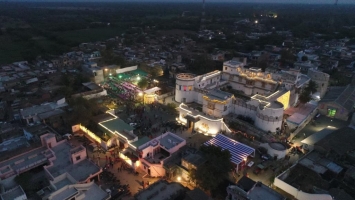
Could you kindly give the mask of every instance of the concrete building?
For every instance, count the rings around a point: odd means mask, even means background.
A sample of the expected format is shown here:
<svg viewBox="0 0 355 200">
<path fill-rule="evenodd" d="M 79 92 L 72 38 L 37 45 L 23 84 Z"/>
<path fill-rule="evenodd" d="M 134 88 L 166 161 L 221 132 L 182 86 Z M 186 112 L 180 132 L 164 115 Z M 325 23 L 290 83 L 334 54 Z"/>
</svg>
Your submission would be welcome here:
<svg viewBox="0 0 355 200">
<path fill-rule="evenodd" d="M 146 189 L 141 191 L 134 196 L 134 200 L 151 200 L 155 199 L 164 200 L 174 199 L 178 197 L 182 194 L 186 193 L 187 189 L 183 186 L 181 184 L 172 182 L 173 183 L 169 183 L 165 181 L 157 181 L 151 185 Z"/>
<path fill-rule="evenodd" d="M 178 108 L 180 113 L 178 121 L 193 129 L 205 134 L 214 135 L 221 131 L 230 131 L 223 121 L 223 117 L 231 113 L 251 118 L 254 122 L 255 126 L 265 131 L 276 132 L 280 131 L 283 121 L 284 110 L 296 104 L 298 100 L 298 91 L 305 86 L 309 82 L 310 78 L 302 74 L 297 70 L 282 71 L 277 73 L 262 72 L 260 68 L 245 68 L 246 61 L 242 62 L 234 60 L 224 62 L 223 71 L 214 71 L 203 75 L 197 76 L 192 74 L 184 73 L 176 75 L 175 101 L 182 103 Z M 194 108 L 185 105 L 193 102 L 201 105 L 202 109 Z M 230 87 L 236 96 L 226 91 L 226 87 Z"/>
<path fill-rule="evenodd" d="M 93 131 L 88 129 L 80 124 L 72 126 L 72 131 L 75 135 L 76 132 L 82 133 L 87 137 L 93 140 L 103 148 L 107 150 L 112 147 L 119 146 L 126 148 L 132 143 L 138 140 L 138 138 L 133 132 L 134 128 L 129 125 L 122 120 L 111 114 L 112 118 L 108 120 L 99 122 L 97 126 L 97 130 Z"/>
<path fill-rule="evenodd" d="M 69 104 L 67 104 L 65 98 L 61 98 L 63 99 L 60 99 L 55 102 L 46 103 L 26 108 L 20 109 L 20 116 L 23 121 L 27 124 L 32 125 L 35 123 L 39 122 L 43 122 L 50 117 L 63 114 L 64 112 L 61 108 L 65 107 Z"/>
<path fill-rule="evenodd" d="M 281 159 L 285 157 L 287 153 L 287 149 L 285 145 L 281 143 L 277 142 L 272 142 L 268 143 L 264 143 L 259 146 L 261 147 L 265 147 L 263 148 L 267 149 L 267 153 L 277 159 Z"/>
<path fill-rule="evenodd" d="M 314 69 L 309 69 L 307 75 L 311 80 L 316 82 L 318 87 L 317 88 L 317 92 L 319 96 L 320 100 L 324 96 L 328 89 L 329 79 L 330 78 L 329 74 L 323 73 L 325 72 L 318 71 Z"/>
<path fill-rule="evenodd" d="M 73 95 L 71 96 L 75 98 L 78 97 L 82 97 L 86 99 L 91 99 L 100 97 L 105 96 L 107 96 L 107 92 L 106 90 L 95 83 L 91 82 L 86 82 L 88 83 L 82 83 L 82 85 L 88 90 L 83 92 L 81 92 Z"/>
<path fill-rule="evenodd" d="M 92 82 L 99 84 L 103 82 L 104 82 L 104 70 L 100 67 L 97 66 L 97 63 L 93 62 L 89 62 L 83 65 L 82 64 L 82 69 L 84 74 L 89 76 L 90 77 Z"/>
<path fill-rule="evenodd" d="M 12 185 L 15 176 L 40 166 L 43 166 L 45 175 L 51 184 L 36 193 L 44 200 L 60 200 L 70 198 L 70 199 L 85 200 L 100 200 L 109 199 L 109 195 L 94 184 L 93 180 L 99 180 L 98 176 L 102 171 L 101 167 L 98 166 L 87 158 L 86 150 L 82 145 L 74 147 L 66 140 L 57 141 L 54 134 L 49 133 L 41 136 L 42 147 L 29 151 L 11 158 L 0 163 L 0 178 L 5 185 L 3 185 L 6 189 L 7 185 Z M 11 199 L 22 200 L 27 199 L 20 186 L 8 189 L 8 190 L 0 195 L 3 200 Z"/>
<path fill-rule="evenodd" d="M 314 145 L 319 141 L 323 139 L 325 137 L 330 134 L 334 131 L 338 129 L 334 127 L 327 127 L 318 132 L 313 134 L 301 141 L 301 145 L 303 145 L 303 149 L 311 151 L 314 149 Z"/>
<path fill-rule="evenodd" d="M 78 184 L 73 179 L 69 174 L 64 174 L 51 181 L 50 180 L 50 185 L 44 188 L 37 192 L 37 195 L 43 200 L 61 200 L 65 199 L 76 200 L 108 200 L 111 198 L 109 193 L 103 190 L 97 185 L 93 182 Z"/>
<path fill-rule="evenodd" d="M 15 187 L 5 191 L 6 192 L 0 192 L 0 199 L 3 200 L 27 200 L 27 197 L 25 193 L 20 185 L 19 185 Z"/>
<path fill-rule="evenodd" d="M 323 134 L 319 134 L 314 138 L 317 142 L 312 142 L 313 150 L 308 153 L 288 169 L 276 177 L 273 185 L 300 200 L 307 200 L 311 199 L 320 200 L 348 199 L 344 197 L 349 195 L 345 193 L 353 194 L 355 189 L 353 180 L 354 172 L 353 166 L 355 162 L 354 156 L 355 130 L 349 127 L 344 127 L 337 130 L 333 130 L 331 133 L 323 132 Z M 342 185 L 346 185 L 346 187 L 342 187 Z"/>
<path fill-rule="evenodd" d="M 140 163 L 136 164 L 139 168 L 146 172 L 149 176 L 154 177 L 163 177 L 166 175 L 166 171 L 164 167 L 164 160 L 168 159 L 171 155 L 178 151 L 181 148 L 186 145 L 186 140 L 170 132 L 167 132 L 137 147 L 136 151 L 140 152 L 139 153 L 139 159 Z M 134 142 L 132 146 L 136 145 Z"/>
<path fill-rule="evenodd" d="M 286 200 L 286 198 L 281 195 L 274 190 L 265 185 L 260 182 L 256 182 L 249 178 L 245 176 L 243 176 L 237 183 L 237 185 L 231 185 L 227 187 L 227 191 L 228 195 L 226 199 L 231 200 L 249 200 L 247 199 L 256 200 Z"/>
<path fill-rule="evenodd" d="M 65 140 L 57 142 L 54 134 L 46 134 L 41 136 L 42 147 L 30 151 L 11 158 L 0 163 L 0 168 L 1 172 L 0 177 L 2 179 L 6 179 L 18 174 L 28 171 L 38 166 L 45 165 L 44 168 L 46 175 L 49 180 L 53 180 L 58 176 L 67 173 L 71 175 L 77 183 L 82 183 L 89 182 L 96 177 L 102 172 L 101 168 L 89 160 L 87 158 L 86 149 L 82 146 L 73 147 Z"/>
<path fill-rule="evenodd" d="M 353 97 L 355 94 L 355 86 L 352 84 L 349 85 L 344 87 L 331 87 L 324 96 L 319 103 L 318 109 L 320 114 L 325 115 L 329 117 L 332 117 L 346 121 L 352 114 L 354 110 L 355 103 L 355 99 Z"/>
</svg>

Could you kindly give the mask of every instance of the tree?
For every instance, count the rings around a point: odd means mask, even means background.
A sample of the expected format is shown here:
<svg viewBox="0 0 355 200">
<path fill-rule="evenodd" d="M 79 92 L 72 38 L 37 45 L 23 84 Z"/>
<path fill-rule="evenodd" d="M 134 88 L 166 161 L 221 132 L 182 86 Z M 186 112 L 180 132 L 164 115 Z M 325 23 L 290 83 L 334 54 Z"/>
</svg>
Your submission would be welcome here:
<svg viewBox="0 0 355 200">
<path fill-rule="evenodd" d="M 299 98 L 300 103 L 304 104 L 312 100 L 311 93 L 308 91 L 304 89 L 300 95 Z"/>
<path fill-rule="evenodd" d="M 265 72 L 265 70 L 267 67 L 269 59 L 269 53 L 265 53 L 261 55 L 257 60 L 257 66 L 262 69 L 263 72 Z"/>
<path fill-rule="evenodd" d="M 109 65 L 114 65 L 112 64 L 123 66 L 126 64 L 125 59 L 122 57 L 114 54 L 113 50 L 112 49 L 109 49 L 101 51 L 101 55 L 104 62 Z"/>
<path fill-rule="evenodd" d="M 194 181 L 197 185 L 203 189 L 210 191 L 217 188 L 220 183 L 227 177 L 229 172 L 232 168 L 232 165 L 230 161 L 231 156 L 229 150 L 223 150 L 219 147 L 213 146 L 214 145 L 208 146 L 203 145 L 200 149 L 207 161 L 204 165 L 199 166 L 198 169 L 192 169 L 190 173 L 190 177 L 192 181 Z"/>
<path fill-rule="evenodd" d="M 82 97 L 76 97 L 78 98 L 71 99 L 71 101 L 69 103 L 73 110 L 72 112 L 71 118 L 70 120 L 72 124 L 79 124 L 79 123 L 85 126 L 89 125 L 90 121 L 93 116 L 98 114 L 100 112 L 98 107 L 97 104 L 94 99 L 89 100 L 85 99 Z"/>
<path fill-rule="evenodd" d="M 308 61 L 308 57 L 306 56 L 302 56 L 301 60 L 304 61 Z"/>
<path fill-rule="evenodd" d="M 148 85 L 148 80 L 146 78 L 142 78 L 138 83 L 138 86 L 142 89 L 146 89 Z"/>
<path fill-rule="evenodd" d="M 317 83 L 314 81 L 312 80 L 311 79 L 305 89 L 306 90 L 310 92 L 312 94 L 316 92 L 318 87 Z"/>
<path fill-rule="evenodd" d="M 312 95 L 314 93 L 317 91 L 317 87 L 318 87 L 316 82 L 311 80 L 310 80 L 307 86 L 304 88 L 299 97 L 299 101 L 303 104 L 304 104 L 312 100 L 313 100 Z"/>
</svg>

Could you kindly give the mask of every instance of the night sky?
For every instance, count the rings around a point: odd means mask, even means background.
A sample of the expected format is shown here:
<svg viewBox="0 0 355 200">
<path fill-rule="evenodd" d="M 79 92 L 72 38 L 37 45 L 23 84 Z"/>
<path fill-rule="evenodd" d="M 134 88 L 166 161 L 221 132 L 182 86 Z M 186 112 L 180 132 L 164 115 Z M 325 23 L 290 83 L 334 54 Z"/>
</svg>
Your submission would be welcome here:
<svg viewBox="0 0 355 200">
<path fill-rule="evenodd" d="M 238 3 L 236 2 L 255 3 L 280 3 L 291 4 L 289 3 L 298 4 L 334 4 L 335 0 L 206 0 L 206 2 L 227 2 L 234 3 L 232 2 Z M 42 2 L 202 2 L 202 0 L 8 0 L 11 1 L 24 1 L 31 2 L 29 1 Z M 339 0 L 337 4 L 355 4 L 355 0 Z"/>
</svg>

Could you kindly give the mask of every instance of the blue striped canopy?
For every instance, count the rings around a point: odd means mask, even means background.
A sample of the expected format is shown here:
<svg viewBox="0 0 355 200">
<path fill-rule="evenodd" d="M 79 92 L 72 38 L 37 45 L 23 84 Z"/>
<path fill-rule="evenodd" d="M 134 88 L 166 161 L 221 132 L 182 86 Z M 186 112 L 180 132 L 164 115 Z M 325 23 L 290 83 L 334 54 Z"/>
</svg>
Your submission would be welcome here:
<svg viewBox="0 0 355 200">
<path fill-rule="evenodd" d="M 254 152 L 255 152 L 255 149 L 237 141 L 230 138 L 221 134 L 216 134 L 218 135 L 203 144 L 207 146 L 212 145 L 220 147 L 223 150 L 227 150 L 230 152 L 231 156 L 231 162 L 232 162 L 238 165 L 239 164 L 246 158 Z"/>
</svg>

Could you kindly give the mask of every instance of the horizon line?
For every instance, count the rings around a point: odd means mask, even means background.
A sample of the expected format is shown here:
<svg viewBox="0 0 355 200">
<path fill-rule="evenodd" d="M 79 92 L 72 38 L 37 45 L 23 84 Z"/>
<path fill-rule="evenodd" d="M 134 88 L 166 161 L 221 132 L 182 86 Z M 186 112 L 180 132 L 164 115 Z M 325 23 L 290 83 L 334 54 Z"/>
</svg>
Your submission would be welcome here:
<svg viewBox="0 0 355 200">
<path fill-rule="evenodd" d="M 73 1 L 67 0 L 63 1 L 57 0 L 44 0 L 46 1 L 38 0 L 0 0 L 0 3 L 202 3 L 198 0 L 173 0 L 169 1 L 159 0 L 101 0 L 103 1 L 95 0 L 77 0 Z M 266 2 L 250 1 L 244 1 L 224 0 L 213 0 L 205 3 L 216 3 L 249 4 L 267 4 L 288 5 L 332 5 L 336 6 L 343 5 L 355 5 L 355 3 L 347 2 L 346 3 L 340 2 L 339 1 L 337 5 L 334 5 L 334 3 L 329 3 L 323 2 L 319 3 L 315 2 L 297 2 L 299 3 L 291 2 Z"/>
</svg>

